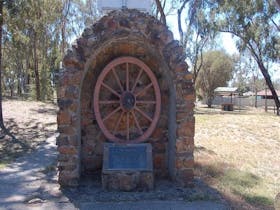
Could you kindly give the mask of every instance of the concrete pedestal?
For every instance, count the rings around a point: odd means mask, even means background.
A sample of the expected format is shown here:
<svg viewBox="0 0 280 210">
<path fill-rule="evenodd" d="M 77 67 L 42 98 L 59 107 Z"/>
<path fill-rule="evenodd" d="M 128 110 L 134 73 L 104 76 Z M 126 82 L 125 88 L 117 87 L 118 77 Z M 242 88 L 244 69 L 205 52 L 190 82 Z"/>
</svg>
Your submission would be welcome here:
<svg viewBox="0 0 280 210">
<path fill-rule="evenodd" d="M 111 191 L 146 191 L 153 190 L 154 186 L 154 176 L 152 171 L 150 172 L 131 172 L 115 171 L 113 172 L 103 172 L 102 175 L 102 183 L 103 189 Z"/>
</svg>

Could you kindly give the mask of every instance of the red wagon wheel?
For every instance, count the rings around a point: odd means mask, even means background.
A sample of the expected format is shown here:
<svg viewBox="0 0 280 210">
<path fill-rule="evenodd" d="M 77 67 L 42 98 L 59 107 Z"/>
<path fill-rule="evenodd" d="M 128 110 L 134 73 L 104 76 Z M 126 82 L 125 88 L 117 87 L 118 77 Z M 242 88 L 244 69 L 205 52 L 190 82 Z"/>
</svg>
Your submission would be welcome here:
<svg viewBox="0 0 280 210">
<path fill-rule="evenodd" d="M 105 67 L 98 78 L 94 92 L 94 98 L 93 100 L 95 117 L 100 128 L 108 140 L 120 143 L 134 143 L 146 141 L 149 136 L 151 135 L 155 128 L 160 115 L 161 99 L 159 86 L 153 73 L 146 64 L 138 59 L 131 57 L 122 57 L 114 60 Z"/>
</svg>

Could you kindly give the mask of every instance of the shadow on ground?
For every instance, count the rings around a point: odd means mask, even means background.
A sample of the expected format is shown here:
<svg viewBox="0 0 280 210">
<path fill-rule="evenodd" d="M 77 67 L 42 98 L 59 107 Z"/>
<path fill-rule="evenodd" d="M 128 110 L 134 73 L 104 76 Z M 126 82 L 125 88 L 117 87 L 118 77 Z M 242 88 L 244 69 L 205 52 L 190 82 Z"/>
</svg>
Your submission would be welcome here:
<svg viewBox="0 0 280 210">
<path fill-rule="evenodd" d="M 18 158 L 15 162 L 0 170 L 0 209 L 31 209 L 34 207 L 41 209 L 90 209 L 97 204 L 100 206 L 94 208 L 110 209 L 115 205 L 122 203 L 124 204 L 118 208 L 120 209 L 135 205 L 139 206 L 131 209 L 140 209 L 147 206 L 151 209 L 156 209 L 160 206 L 164 209 L 177 209 L 174 207 L 167 207 L 178 203 L 178 209 L 193 209 L 191 205 L 204 206 L 198 209 L 208 209 L 208 205 L 213 205 L 217 209 L 226 209 L 227 204 L 216 190 L 208 186 L 199 179 L 195 179 L 193 188 L 184 188 L 176 185 L 168 180 L 157 180 L 155 190 L 150 192 L 108 192 L 102 189 L 101 182 L 101 175 L 100 171 L 90 176 L 86 176 L 82 177 L 80 184 L 77 188 L 67 188 L 61 189 L 57 181 L 56 160 L 57 154 L 55 142 L 55 136 L 52 136 L 43 143 L 39 145 L 35 151 L 27 155 Z M 155 208 L 149 206 L 151 203 Z"/>
<path fill-rule="evenodd" d="M 121 202 L 125 201 L 127 202 L 150 201 L 183 201 L 187 202 L 198 201 L 209 201 L 226 204 L 219 192 L 212 188 L 208 186 L 199 179 L 195 179 L 194 183 L 194 187 L 190 188 L 184 188 L 179 186 L 175 184 L 169 180 L 164 179 L 156 180 L 155 187 L 154 191 L 146 192 L 109 192 L 102 189 L 101 180 L 101 172 L 98 172 L 90 176 L 89 175 L 82 177 L 80 184 L 77 188 L 64 188 L 62 191 L 77 208 L 81 208 L 83 203 L 92 202 Z"/>
<path fill-rule="evenodd" d="M 38 203 L 39 202 L 47 199 L 60 198 L 61 194 L 59 190 L 59 186 L 57 185 L 55 168 L 57 155 L 55 141 L 55 136 L 53 136 L 40 145 L 33 153 L 25 155 L 19 158 L 14 162 L 8 165 L 4 168 L 0 170 L 0 208 L 5 207 L 13 206 L 13 209 L 17 209 L 16 205 L 23 205 L 28 203 L 32 204 L 32 200 Z"/>
<path fill-rule="evenodd" d="M 55 132 L 56 123 L 42 123 L 35 119 L 26 119 L 19 125 L 14 118 L 5 119 L 5 124 L 7 129 L 11 134 L 11 136 L 7 135 L 0 139 L 0 164 L 6 164 L 10 162 L 14 159 L 31 152 L 33 150 L 39 145 L 44 142 L 45 139 L 53 135 Z M 49 113 L 52 112 L 54 113 L 54 110 L 45 109 L 43 110 Z M 37 109 L 33 112 L 38 111 Z"/>
</svg>

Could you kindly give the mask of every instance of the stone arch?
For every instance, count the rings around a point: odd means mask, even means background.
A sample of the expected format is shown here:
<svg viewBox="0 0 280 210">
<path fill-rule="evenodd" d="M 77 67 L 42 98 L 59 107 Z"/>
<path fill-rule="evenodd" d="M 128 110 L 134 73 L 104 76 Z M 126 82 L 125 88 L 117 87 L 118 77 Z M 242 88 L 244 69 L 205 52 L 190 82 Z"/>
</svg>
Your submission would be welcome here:
<svg viewBox="0 0 280 210">
<path fill-rule="evenodd" d="M 194 92 L 192 82 L 192 75 L 188 72 L 182 47 L 174 40 L 171 32 L 162 24 L 153 17 L 135 10 L 114 11 L 102 18 L 90 28 L 85 29 L 82 35 L 67 53 L 64 59 L 64 70 L 61 74 L 58 95 L 59 99 L 58 128 L 60 134 L 57 140 L 59 155 L 58 165 L 59 169 L 59 182 L 63 185 L 77 185 L 81 173 L 100 167 L 102 158 L 102 146 L 100 142 L 104 141 L 104 137 L 99 131 L 92 112 L 91 104 L 94 86 L 99 74 L 107 63 L 117 57 L 129 55 L 138 58 L 147 64 L 154 72 L 160 84 L 161 91 L 167 91 L 167 94 L 162 94 L 164 108 L 162 112 L 160 123 L 152 136 L 152 143 L 154 151 L 154 164 L 159 174 L 168 174 L 175 180 L 184 185 L 190 184 L 193 178 L 193 155 L 194 119 L 193 115 L 194 99 Z"/>
</svg>

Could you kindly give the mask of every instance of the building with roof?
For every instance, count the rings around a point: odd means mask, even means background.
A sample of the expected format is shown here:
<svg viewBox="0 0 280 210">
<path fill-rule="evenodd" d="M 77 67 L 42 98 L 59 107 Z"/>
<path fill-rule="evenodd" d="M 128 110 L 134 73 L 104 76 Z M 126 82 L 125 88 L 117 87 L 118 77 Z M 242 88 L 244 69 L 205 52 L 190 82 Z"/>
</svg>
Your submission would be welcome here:
<svg viewBox="0 0 280 210">
<path fill-rule="evenodd" d="M 267 90 L 264 90 L 257 92 L 257 96 L 258 96 L 262 99 L 273 99 L 273 96 L 270 90 L 269 89 L 265 89 Z M 278 96 L 279 99 L 280 97 L 280 90 L 275 90 Z"/>
<path fill-rule="evenodd" d="M 236 87 L 218 87 L 214 90 L 215 96 L 215 97 L 219 97 L 221 98 L 221 102 L 222 110 L 227 111 L 233 111 L 233 97 L 239 95 L 238 88 Z M 228 100 L 229 98 L 230 100 L 230 101 Z M 227 100 L 224 100 L 225 99 Z"/>
</svg>

